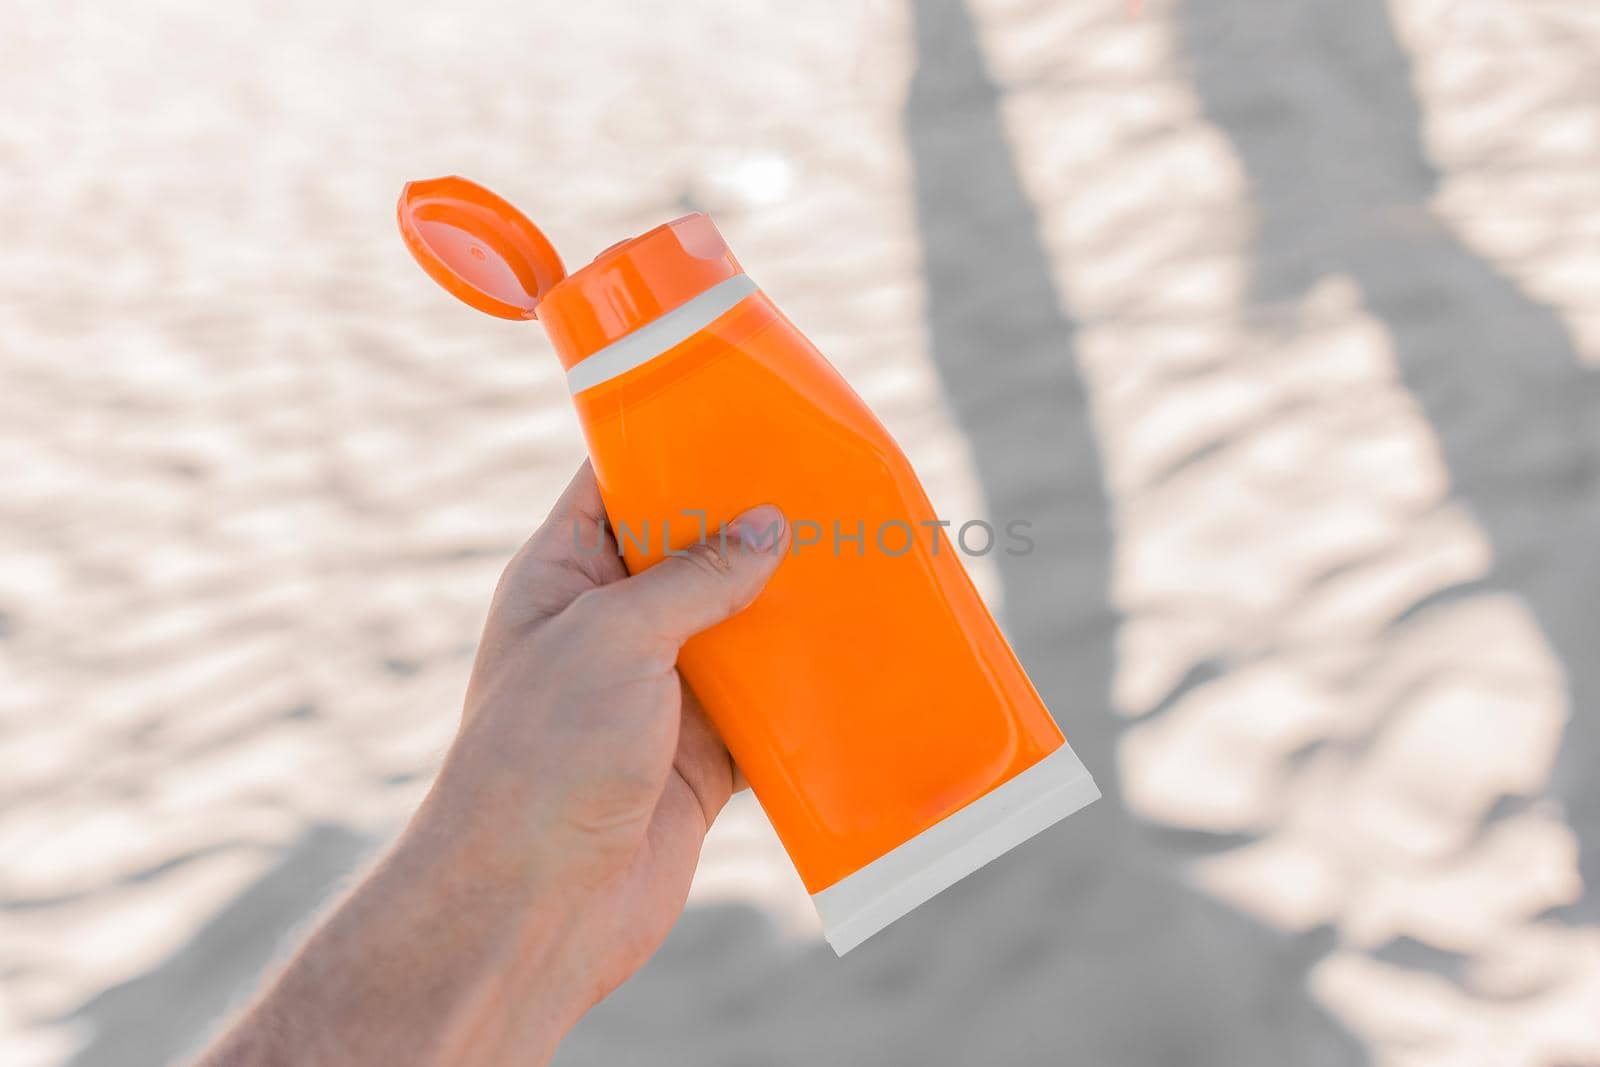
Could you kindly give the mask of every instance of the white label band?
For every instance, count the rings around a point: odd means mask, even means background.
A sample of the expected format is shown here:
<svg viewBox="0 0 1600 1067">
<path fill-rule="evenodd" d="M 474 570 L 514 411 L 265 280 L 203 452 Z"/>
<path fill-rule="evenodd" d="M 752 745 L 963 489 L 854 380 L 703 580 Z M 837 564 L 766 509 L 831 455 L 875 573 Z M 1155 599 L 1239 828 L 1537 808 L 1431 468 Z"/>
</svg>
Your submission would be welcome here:
<svg viewBox="0 0 1600 1067">
<path fill-rule="evenodd" d="M 756 284 L 746 275 L 742 273 L 718 283 L 685 303 L 595 352 L 568 370 L 566 376 L 571 393 L 577 394 L 636 368 L 684 341 L 719 318 L 757 289 Z"/>
<path fill-rule="evenodd" d="M 1065 741 L 1058 749 L 1001 785 L 812 897 L 829 943 L 840 956 L 966 876 L 1099 797 L 1098 787 Z"/>
</svg>

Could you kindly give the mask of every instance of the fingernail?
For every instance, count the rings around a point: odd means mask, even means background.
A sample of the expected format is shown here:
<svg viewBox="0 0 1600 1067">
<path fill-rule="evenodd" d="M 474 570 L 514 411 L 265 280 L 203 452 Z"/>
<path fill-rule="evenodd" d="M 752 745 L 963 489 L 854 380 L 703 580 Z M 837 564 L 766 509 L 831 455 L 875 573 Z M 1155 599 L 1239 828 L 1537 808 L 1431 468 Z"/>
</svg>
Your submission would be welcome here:
<svg viewBox="0 0 1600 1067">
<path fill-rule="evenodd" d="M 783 535 L 786 523 L 782 512 L 774 505 L 761 505 L 738 516 L 731 525 L 730 531 L 741 544 L 755 551 L 768 551 L 776 545 Z"/>
</svg>

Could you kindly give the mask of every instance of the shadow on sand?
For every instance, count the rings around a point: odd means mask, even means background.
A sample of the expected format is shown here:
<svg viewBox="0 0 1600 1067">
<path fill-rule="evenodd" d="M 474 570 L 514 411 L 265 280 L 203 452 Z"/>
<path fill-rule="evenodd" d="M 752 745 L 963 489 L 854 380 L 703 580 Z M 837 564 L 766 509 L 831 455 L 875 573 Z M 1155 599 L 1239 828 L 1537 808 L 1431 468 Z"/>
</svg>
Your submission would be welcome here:
<svg viewBox="0 0 1600 1067">
<path fill-rule="evenodd" d="M 355 869 L 373 842 L 341 826 L 321 825 L 309 827 L 268 872 L 198 929 L 188 943 L 147 973 L 98 994 L 73 1013 L 68 1022 L 84 1027 L 90 1038 L 67 1062 L 66 1067 L 162 1067 L 194 1053 L 233 1006 L 247 998 L 292 931 L 300 927 L 338 888 L 342 879 Z"/>
<path fill-rule="evenodd" d="M 1600 756 L 1600 608 L 1600 375 L 1583 367 L 1562 321 L 1468 248 L 1428 208 L 1439 179 L 1425 152 L 1411 69 L 1382 0 L 1307 0 L 1270 6 L 1246 0 L 1178 4 L 1186 60 L 1208 118 L 1229 136 L 1249 178 L 1259 219 L 1253 297 L 1262 306 L 1297 298 L 1322 276 L 1349 276 L 1391 337 L 1405 384 L 1424 412 L 1441 446 L 1454 494 L 1471 510 L 1494 547 L 1495 573 L 1470 591 L 1506 590 L 1528 605 L 1566 672 L 1572 713 L 1552 785 L 1580 842 L 1580 866 L 1590 893 L 1570 918 L 1600 919 L 1600 777 L 1592 773 Z"/>
</svg>

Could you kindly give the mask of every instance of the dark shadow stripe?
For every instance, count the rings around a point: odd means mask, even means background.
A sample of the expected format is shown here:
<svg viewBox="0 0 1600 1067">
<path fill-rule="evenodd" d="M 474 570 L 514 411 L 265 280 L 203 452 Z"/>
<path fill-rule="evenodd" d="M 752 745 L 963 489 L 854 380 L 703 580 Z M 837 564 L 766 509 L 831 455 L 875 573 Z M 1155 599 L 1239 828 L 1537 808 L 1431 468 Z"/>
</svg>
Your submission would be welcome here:
<svg viewBox="0 0 1600 1067">
<path fill-rule="evenodd" d="M 278 955 L 292 946 L 285 939 L 304 924 L 358 864 L 372 842 L 342 826 L 318 825 L 308 828 L 267 873 L 200 926 L 185 945 L 148 972 L 96 995 L 70 1015 L 70 1022 L 83 1025 L 90 1035 L 88 1042 L 66 1062 L 65 1067 L 160 1067 L 193 1055 L 231 1008 L 244 1002 Z"/>
<path fill-rule="evenodd" d="M 1401 372 L 1442 447 L 1454 494 L 1471 510 L 1494 547 L 1495 571 L 1478 589 L 1504 589 L 1526 602 L 1566 670 L 1572 713 L 1552 785 L 1580 842 L 1582 871 L 1589 891 L 1582 914 L 1600 919 L 1600 773 L 1600 482 L 1600 375 L 1584 369 L 1560 316 L 1527 295 L 1469 248 L 1429 210 L 1439 177 L 1425 153 L 1411 67 L 1382 0 L 1312 0 L 1266 5 L 1250 0 L 1209 0 L 1178 5 L 1184 51 L 1208 117 L 1228 135 L 1248 174 L 1259 215 L 1253 292 L 1258 305 L 1294 300 L 1324 276 L 1347 274 L 1392 336 Z"/>
</svg>

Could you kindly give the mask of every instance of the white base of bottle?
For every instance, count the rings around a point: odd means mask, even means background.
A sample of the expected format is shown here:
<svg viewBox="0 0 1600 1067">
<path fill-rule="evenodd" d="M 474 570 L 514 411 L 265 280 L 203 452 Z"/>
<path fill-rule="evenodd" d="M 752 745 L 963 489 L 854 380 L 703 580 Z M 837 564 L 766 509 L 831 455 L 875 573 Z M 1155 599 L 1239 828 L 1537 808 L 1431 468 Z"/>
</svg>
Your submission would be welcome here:
<svg viewBox="0 0 1600 1067">
<path fill-rule="evenodd" d="M 963 878 L 1101 796 L 1088 771 L 1065 742 L 1039 762 L 865 866 L 812 896 L 828 942 L 840 956 Z"/>
</svg>

